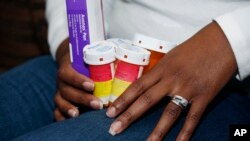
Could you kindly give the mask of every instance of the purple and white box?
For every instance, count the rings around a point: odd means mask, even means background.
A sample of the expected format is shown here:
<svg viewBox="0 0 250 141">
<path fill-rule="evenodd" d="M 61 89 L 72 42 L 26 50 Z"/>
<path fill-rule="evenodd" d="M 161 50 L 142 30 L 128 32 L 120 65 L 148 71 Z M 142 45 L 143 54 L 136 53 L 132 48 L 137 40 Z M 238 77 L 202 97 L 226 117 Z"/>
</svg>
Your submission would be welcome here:
<svg viewBox="0 0 250 141">
<path fill-rule="evenodd" d="M 83 58 L 83 48 L 87 45 L 94 42 L 103 40 L 105 39 L 104 26 L 104 22 L 102 4 L 102 0 L 66 0 L 67 9 L 68 23 L 69 32 L 70 44 L 70 48 L 71 62 L 74 69 L 80 73 L 89 76 L 89 72 L 86 64 L 84 63 Z"/>
</svg>

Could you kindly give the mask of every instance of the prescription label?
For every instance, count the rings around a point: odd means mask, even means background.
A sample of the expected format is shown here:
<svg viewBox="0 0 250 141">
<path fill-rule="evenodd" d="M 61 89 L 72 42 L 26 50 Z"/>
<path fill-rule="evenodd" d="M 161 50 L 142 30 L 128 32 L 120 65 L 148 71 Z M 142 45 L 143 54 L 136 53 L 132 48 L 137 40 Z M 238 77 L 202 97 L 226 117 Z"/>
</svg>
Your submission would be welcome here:
<svg viewBox="0 0 250 141">
<path fill-rule="evenodd" d="M 140 66 L 138 65 L 136 65 L 128 63 L 121 61 L 116 62 L 118 63 L 117 66 L 116 71 L 115 78 L 117 78 L 124 81 L 131 82 L 135 82 L 133 81 L 137 80 L 139 74 L 140 68 Z"/>
<path fill-rule="evenodd" d="M 90 74 L 90 78 L 94 80 L 92 81 L 99 82 L 100 82 L 112 80 L 112 68 L 111 70 L 112 65 L 110 64 L 107 64 L 103 65 L 91 65 L 89 66 Z"/>
<path fill-rule="evenodd" d="M 111 92 L 112 84 L 112 80 L 104 82 L 94 82 L 95 86 L 94 95 L 101 98 L 102 97 L 109 97 L 109 96 Z"/>
<path fill-rule="evenodd" d="M 130 84 L 131 86 L 132 82 L 123 81 L 123 80 L 116 78 L 115 77 L 113 84 L 111 92 L 112 95 L 119 97 L 129 86 Z"/>
</svg>

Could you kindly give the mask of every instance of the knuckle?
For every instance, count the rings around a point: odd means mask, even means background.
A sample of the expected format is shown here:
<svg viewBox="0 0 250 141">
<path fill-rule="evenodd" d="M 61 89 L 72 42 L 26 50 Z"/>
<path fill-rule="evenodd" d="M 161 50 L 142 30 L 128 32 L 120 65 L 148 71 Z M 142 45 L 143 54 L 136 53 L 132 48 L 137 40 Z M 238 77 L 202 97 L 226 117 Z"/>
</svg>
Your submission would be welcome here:
<svg viewBox="0 0 250 141">
<path fill-rule="evenodd" d="M 132 86 L 131 84 L 131 86 L 133 90 L 134 91 L 138 93 L 142 93 L 144 90 L 144 85 L 142 81 L 137 80 L 137 81 L 134 82 Z"/>
<path fill-rule="evenodd" d="M 130 114 L 132 113 L 128 111 L 124 113 L 120 116 L 120 120 L 124 123 L 128 123 L 127 124 L 132 122 L 133 118 L 132 114 Z"/>
<path fill-rule="evenodd" d="M 145 104 L 148 105 L 152 104 L 152 98 L 149 94 L 145 94 L 143 95 L 139 98 L 139 102 L 145 105 Z"/>
<path fill-rule="evenodd" d="M 177 69 L 175 72 L 174 71 L 172 76 L 174 77 L 172 78 L 179 79 L 184 77 L 184 73 L 183 73 L 182 69 Z"/>
<path fill-rule="evenodd" d="M 112 107 L 113 105 L 117 110 L 121 110 L 125 105 L 126 107 L 127 102 L 126 98 L 124 96 L 120 96 L 116 101 L 117 102 L 113 103 Z"/>
<path fill-rule="evenodd" d="M 75 76 L 70 79 L 72 79 L 72 83 L 76 85 L 79 85 L 81 82 L 78 77 L 75 77 Z"/>
<path fill-rule="evenodd" d="M 200 118 L 200 114 L 198 113 L 192 113 L 187 116 L 187 120 L 192 120 L 190 121 L 198 122 Z"/>
<path fill-rule="evenodd" d="M 181 67 L 183 68 L 177 68 L 177 70 L 172 73 L 172 75 L 171 79 L 176 81 L 177 82 L 183 82 L 187 83 L 191 80 L 189 79 L 192 79 L 193 74 L 189 73 L 190 72 L 187 72 L 185 67 Z"/>
<path fill-rule="evenodd" d="M 213 89 L 211 84 L 208 82 L 203 83 L 203 82 L 198 83 L 200 84 L 195 85 L 196 91 L 198 93 L 203 94 L 207 92 L 208 92 Z"/>
<path fill-rule="evenodd" d="M 168 116 L 173 120 L 177 119 L 178 116 L 180 112 L 180 108 L 176 107 L 178 108 L 170 107 L 172 108 L 167 108 L 165 112 L 166 114 L 166 116 Z"/>
<path fill-rule="evenodd" d="M 189 139 L 192 135 L 192 131 L 188 129 L 182 129 L 182 130 L 176 140 L 177 141 L 188 141 Z"/>
<path fill-rule="evenodd" d="M 90 98 L 86 95 L 76 94 L 75 97 L 77 103 L 80 103 L 86 106 L 88 106 L 90 102 Z"/>
<path fill-rule="evenodd" d="M 188 129 L 184 129 L 184 131 L 182 133 L 184 137 L 183 139 L 184 139 L 192 135 L 192 131 Z"/>
<path fill-rule="evenodd" d="M 58 103 L 59 99 L 60 101 L 59 94 L 56 94 L 55 98 L 54 96 L 54 101 L 56 104 L 57 106 L 59 102 Z"/>
<path fill-rule="evenodd" d="M 197 94 L 203 94 L 205 92 L 210 91 L 208 90 L 212 88 L 211 87 L 209 83 L 207 82 L 205 82 L 201 80 L 200 81 L 198 77 L 198 80 L 197 77 L 194 77 L 187 82 L 189 83 L 186 83 L 187 87 L 190 87 L 188 88 L 192 89 L 192 93 Z"/>
<path fill-rule="evenodd" d="M 65 85 L 64 87 L 60 87 L 60 95 L 63 97 L 67 97 L 68 91 L 67 87 Z"/>
<path fill-rule="evenodd" d="M 74 103 L 82 104 L 80 105 L 87 106 L 91 106 L 90 103 L 92 99 L 93 99 L 91 94 L 86 93 L 83 91 L 79 92 L 76 92 L 74 96 L 73 98 L 72 96 L 72 100 L 76 102 Z"/>
<path fill-rule="evenodd" d="M 198 86 L 199 86 L 200 82 L 199 84 L 199 80 L 197 80 L 197 77 L 192 77 L 192 79 L 191 77 L 186 85 L 189 87 L 194 88 Z"/>
<path fill-rule="evenodd" d="M 57 74 L 59 78 L 63 78 L 64 77 L 66 73 L 66 69 L 65 68 L 61 68 L 59 69 Z"/>
<path fill-rule="evenodd" d="M 159 138 L 157 139 L 162 139 L 164 137 L 164 133 L 160 130 L 158 130 L 153 133 L 155 137 Z"/>
</svg>

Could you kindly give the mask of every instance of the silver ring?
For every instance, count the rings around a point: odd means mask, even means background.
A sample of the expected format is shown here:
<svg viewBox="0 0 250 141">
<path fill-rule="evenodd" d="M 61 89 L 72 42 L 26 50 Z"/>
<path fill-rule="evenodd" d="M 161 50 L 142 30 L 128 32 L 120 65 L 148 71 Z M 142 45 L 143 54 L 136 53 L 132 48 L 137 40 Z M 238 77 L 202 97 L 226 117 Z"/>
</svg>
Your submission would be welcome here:
<svg viewBox="0 0 250 141">
<path fill-rule="evenodd" d="M 181 96 L 175 95 L 173 96 L 171 101 L 182 108 L 183 109 L 185 109 L 187 107 L 188 103 L 189 103 L 187 99 L 186 99 Z"/>
</svg>

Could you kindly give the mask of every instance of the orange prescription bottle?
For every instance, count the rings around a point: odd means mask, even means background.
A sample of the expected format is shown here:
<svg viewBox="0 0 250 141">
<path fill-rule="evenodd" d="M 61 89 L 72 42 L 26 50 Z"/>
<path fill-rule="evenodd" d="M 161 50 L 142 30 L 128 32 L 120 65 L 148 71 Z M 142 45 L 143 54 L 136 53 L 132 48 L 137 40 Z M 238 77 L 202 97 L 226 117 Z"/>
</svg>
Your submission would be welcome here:
<svg viewBox="0 0 250 141">
<path fill-rule="evenodd" d="M 112 83 L 114 75 L 114 62 L 116 58 L 115 57 L 115 50 L 113 45 L 103 41 L 105 42 L 100 42 L 88 45 L 84 48 L 83 52 L 84 56 L 84 60 L 89 66 L 90 78 L 94 81 L 95 87 L 93 94 L 97 97 L 103 102 L 104 106 L 108 106 L 110 94 L 111 93 Z"/>
<path fill-rule="evenodd" d="M 110 98 L 111 103 L 115 101 L 128 87 L 128 86 L 140 77 L 143 71 L 144 66 L 146 66 L 149 62 L 150 56 L 150 52 L 145 49 L 139 47 L 128 43 L 123 43 L 125 44 L 120 44 L 116 49 L 116 56 L 117 60 L 115 76 L 113 82 Z"/>
<path fill-rule="evenodd" d="M 160 40 L 153 38 L 137 33 L 136 33 L 133 40 L 133 44 L 134 44 L 141 47 L 146 49 L 151 52 L 150 63 L 144 69 L 144 73 L 148 72 L 151 69 L 155 66 L 164 55 L 176 46 L 176 44 L 169 42 Z"/>
</svg>

